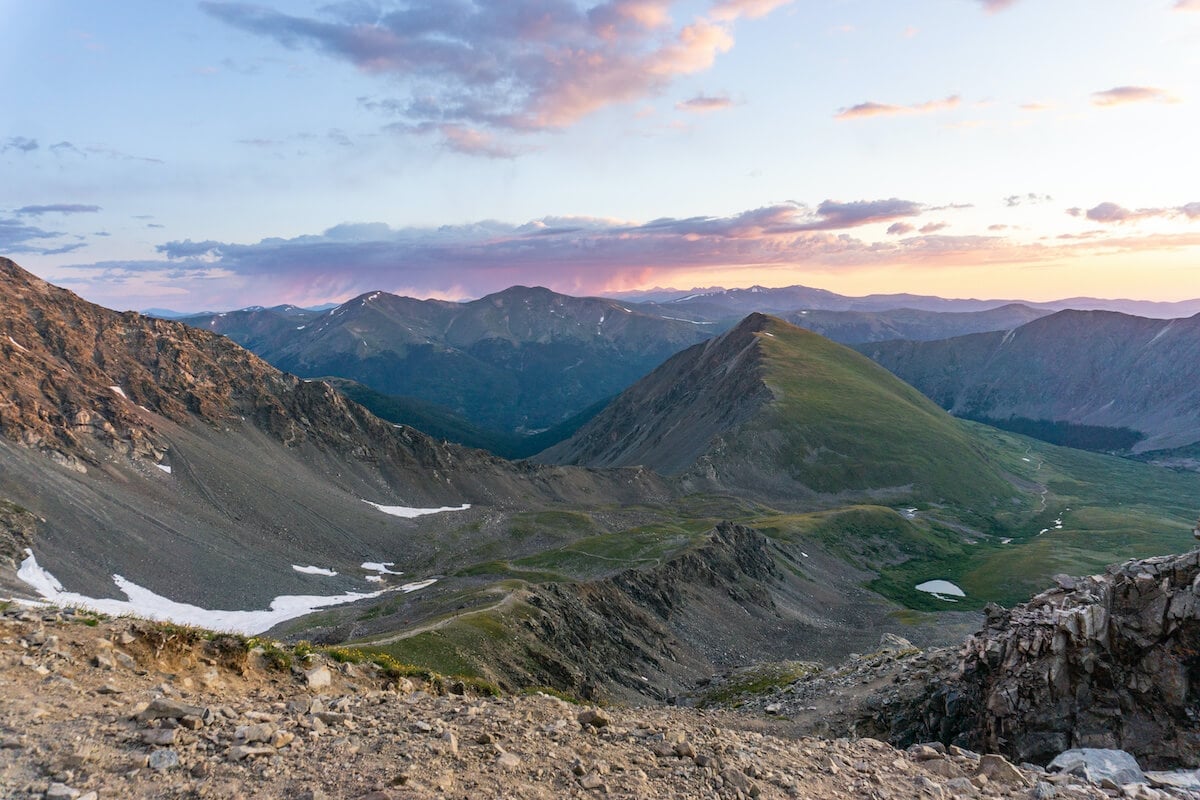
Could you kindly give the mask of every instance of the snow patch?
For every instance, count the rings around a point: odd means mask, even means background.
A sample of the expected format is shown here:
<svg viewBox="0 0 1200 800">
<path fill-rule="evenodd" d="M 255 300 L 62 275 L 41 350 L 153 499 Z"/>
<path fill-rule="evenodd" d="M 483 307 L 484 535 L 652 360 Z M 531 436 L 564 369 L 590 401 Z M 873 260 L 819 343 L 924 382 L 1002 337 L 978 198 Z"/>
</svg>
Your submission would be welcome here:
<svg viewBox="0 0 1200 800">
<path fill-rule="evenodd" d="M 307 327 L 305 325 L 301 325 L 294 328 L 297 330 L 303 330 Z"/>
<path fill-rule="evenodd" d="M 472 507 L 469 503 L 454 507 L 418 508 L 399 506 L 394 506 L 378 504 L 367 500 L 362 501 L 386 514 L 406 518 L 413 518 L 421 516 L 445 512 L 466 510 Z"/>
<path fill-rule="evenodd" d="M 333 570 L 310 565 L 308 566 L 302 566 L 293 564 L 292 569 L 299 573 L 329 576 L 338 576 L 337 572 Z"/>
<path fill-rule="evenodd" d="M 128 400 L 127 396 L 121 387 L 114 385 L 114 386 L 107 387 L 116 394 L 122 398 Z"/>
<path fill-rule="evenodd" d="M 160 470 L 168 474 L 172 474 L 172 466 L 165 464 L 157 463 L 153 465 Z"/>
<path fill-rule="evenodd" d="M 1164 336 L 1172 327 L 1174 323 L 1173 319 L 1155 335 L 1148 343 L 1148 345 L 1152 345 Z"/>
<path fill-rule="evenodd" d="M 716 323 L 677 318 L 663 315 L 659 318 L 675 321 L 679 321 L 695 325 L 711 325 Z"/>
<path fill-rule="evenodd" d="M 960 587 L 948 581 L 939 579 L 924 582 L 913 587 L 919 591 L 931 594 L 937 598 L 949 602 L 958 602 L 952 598 L 959 597 L 966 597 L 965 593 Z"/>
<path fill-rule="evenodd" d="M 389 568 L 394 566 L 396 562 L 365 562 L 360 565 L 362 569 L 383 574 L 402 575 L 404 572 L 394 571 Z"/>
<path fill-rule="evenodd" d="M 436 578 L 416 582 L 408 583 L 399 587 L 400 592 L 410 593 L 427 587 L 437 582 Z"/>
<path fill-rule="evenodd" d="M 380 596 L 385 590 L 373 592 L 351 592 L 330 596 L 278 596 L 272 600 L 269 609 L 252 611 L 212 610 L 170 600 L 118 575 L 112 575 L 113 582 L 128 599 L 94 598 L 64 590 L 62 585 L 53 575 L 38 564 L 31 550 L 25 549 L 27 556 L 18 569 L 18 578 L 31 587 L 44 599 L 56 605 L 80 607 L 113 616 L 128 615 L 249 635 L 261 633 L 282 622 L 302 616 L 320 608 L 335 606 Z"/>
<path fill-rule="evenodd" d="M 378 575 L 371 575 L 367 576 L 363 576 L 365 580 L 370 582 L 379 583 L 383 583 L 383 577 Z"/>
<path fill-rule="evenodd" d="M 776 338 L 774 334 L 766 331 L 762 331 L 763 335 L 766 336 L 773 338 Z"/>
<path fill-rule="evenodd" d="M 19 350 L 24 352 L 28 352 L 26 348 L 17 342 L 10 336 L 7 336 L 9 342 Z"/>
</svg>

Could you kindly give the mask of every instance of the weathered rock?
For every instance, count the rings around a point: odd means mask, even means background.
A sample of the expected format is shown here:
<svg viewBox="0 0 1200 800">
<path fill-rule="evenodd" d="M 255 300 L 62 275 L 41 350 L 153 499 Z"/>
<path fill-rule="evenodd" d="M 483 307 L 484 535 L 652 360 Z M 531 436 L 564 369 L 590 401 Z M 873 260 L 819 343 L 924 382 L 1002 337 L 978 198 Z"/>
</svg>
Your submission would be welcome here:
<svg viewBox="0 0 1200 800">
<path fill-rule="evenodd" d="M 44 795 L 45 800 L 76 800 L 82 793 L 81 791 L 62 783 L 52 783 Z"/>
<path fill-rule="evenodd" d="M 171 769 L 178 766 L 180 762 L 178 754 L 174 750 L 168 749 L 160 749 L 152 752 L 148 759 L 148 766 L 152 769 L 161 771 Z"/>
<path fill-rule="evenodd" d="M 309 689 L 316 689 L 325 688 L 331 685 L 332 681 L 332 672 L 324 665 L 320 665 L 304 672 L 304 680 Z"/>
<path fill-rule="evenodd" d="M 1081 578 L 1056 577 L 1055 587 L 1010 610 L 989 605 L 985 627 L 966 642 L 957 663 L 941 668 L 912 696 L 890 703 L 886 737 L 899 744 L 931 738 L 1004 755 L 1018 762 L 1044 763 L 1070 748 L 1123 749 L 1151 767 L 1200 766 L 1200 716 L 1194 712 L 1191 654 L 1200 650 L 1200 550 L 1184 554 L 1131 561 L 1110 567 L 1104 574 Z M 876 717 L 878 708 L 863 708 Z"/>
<path fill-rule="evenodd" d="M 206 709 L 182 703 L 166 698 L 160 697 L 151 701 L 145 709 L 136 715 L 138 719 L 144 721 L 163 718 L 180 719 L 187 717 L 203 718 L 206 714 Z"/>
<path fill-rule="evenodd" d="M 609 725 L 610 721 L 609 717 L 601 710 L 597 709 L 588 709 L 579 713 L 577 718 L 580 724 L 584 726 L 591 726 L 596 728 L 600 728 Z"/>
<path fill-rule="evenodd" d="M 1026 781 L 1020 770 L 1000 755 L 988 754 L 980 758 L 977 774 L 987 776 L 989 782 L 1010 785 L 1024 785 Z"/>
<path fill-rule="evenodd" d="M 1120 750 L 1085 748 L 1069 750 L 1056 756 L 1047 767 L 1050 772 L 1063 772 L 1075 775 L 1098 785 L 1107 780 L 1118 786 L 1135 783 L 1147 783 L 1148 779 L 1132 755 Z"/>
<path fill-rule="evenodd" d="M 236 745 L 229 748 L 227 755 L 231 761 L 239 761 L 256 756 L 260 756 L 273 755 L 276 751 L 275 747 L 263 746 L 241 745 Z"/>
</svg>

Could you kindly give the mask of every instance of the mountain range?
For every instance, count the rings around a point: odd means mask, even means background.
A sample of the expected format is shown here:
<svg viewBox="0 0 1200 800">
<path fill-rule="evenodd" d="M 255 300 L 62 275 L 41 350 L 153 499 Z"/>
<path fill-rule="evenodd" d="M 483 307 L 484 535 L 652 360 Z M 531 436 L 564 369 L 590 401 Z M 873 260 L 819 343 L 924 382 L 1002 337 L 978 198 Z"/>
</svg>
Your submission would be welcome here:
<svg viewBox="0 0 1200 800">
<path fill-rule="evenodd" d="M 482 426 L 501 431 L 534 431 L 554 426 L 598 402 L 616 394 L 678 350 L 711 336 L 706 326 L 641 313 L 613 300 L 563 296 L 541 288 L 515 287 L 470 303 L 419 300 L 378 292 L 363 295 L 324 313 L 259 309 L 184 319 L 188 324 L 228 336 L 281 369 L 305 377 L 334 376 L 354 380 L 384 394 L 407 396 L 435 403 Z"/>
<path fill-rule="evenodd" d="M 1186 319 L 1157 320 L 1104 311 L 1062 311 L 1005 332 L 982 333 L 931 342 L 882 342 L 859 346 L 862 351 L 953 413 L 1066 444 L 1139 454 L 1193 448 L 1200 440 L 1200 314 Z"/>
<path fill-rule="evenodd" d="M 615 697 L 658 697 L 755 658 L 836 658 L 874 646 L 882 632 L 902 632 L 929 642 L 953 640 L 987 601 L 1020 599 L 1055 570 L 1097 568 L 1117 553 L 1146 554 L 1187 544 L 1200 486 L 1197 476 L 1052 446 L 953 417 L 865 356 L 777 318 L 756 313 L 656 364 L 578 430 L 534 460 L 512 462 L 376 416 L 323 379 L 292 376 L 210 330 L 96 307 L 3 261 L 0 272 L 0 587 L 65 603 L 98 603 L 109 613 L 155 613 L 183 621 L 330 645 L 349 642 L 381 657 L 514 688 L 542 685 L 577 694 L 596 682 Z M 611 310 L 606 301 L 559 302 L 553 293 L 514 289 L 439 334 L 479 343 L 507 329 L 513 351 L 585 328 L 576 340 L 596 338 L 599 321 L 575 317 Z M 249 310 L 240 318 L 263 321 L 263 334 L 329 323 L 329 338 L 346 339 L 353 308 L 331 314 L 294 309 Z M 631 311 L 621 313 L 625 353 L 652 348 L 634 336 L 700 328 Z M 956 600 L 917 587 L 952 580 L 963 594 Z M 433 407 L 410 407 L 428 423 L 459 424 Z M 384 316 L 369 294 L 357 302 L 363 320 Z M 417 311 L 441 319 L 465 311 L 417 303 Z M 603 351 L 581 345 L 577 356 L 602 359 Z"/>
<path fill-rule="evenodd" d="M 943 312 L 968 312 L 983 311 L 1015 304 L 1049 312 L 1069 309 L 1084 310 L 1105 310 L 1157 318 L 1173 318 L 1200 313 L 1200 298 L 1171 302 L 1075 297 L 1043 302 L 1009 299 L 956 299 L 905 293 L 868 295 L 859 297 L 842 295 L 825 290 L 802 286 L 774 288 L 754 286 L 744 289 L 704 289 L 687 292 L 663 290 L 653 295 L 635 292 L 631 299 L 637 299 L 644 310 L 656 309 L 691 319 L 715 320 L 733 316 L 740 317 L 755 311 L 778 314 L 805 309 L 831 311 L 884 311 L 898 309 Z"/>
</svg>

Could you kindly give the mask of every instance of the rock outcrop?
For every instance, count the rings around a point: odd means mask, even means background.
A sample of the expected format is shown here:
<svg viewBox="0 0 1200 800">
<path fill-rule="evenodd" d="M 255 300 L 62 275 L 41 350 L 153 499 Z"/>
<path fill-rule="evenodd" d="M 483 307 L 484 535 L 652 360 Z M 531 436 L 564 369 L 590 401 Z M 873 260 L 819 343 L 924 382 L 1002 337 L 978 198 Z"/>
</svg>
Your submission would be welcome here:
<svg viewBox="0 0 1200 800">
<path fill-rule="evenodd" d="M 892 737 L 899 741 L 932 738 L 1007 754 L 1016 760 L 1044 763 L 1066 749 L 1078 747 L 1123 749 L 1136 756 L 1143 767 L 1199 766 L 1200 758 L 1200 549 L 1181 555 L 1135 560 L 1110 567 L 1105 574 L 1083 578 L 1057 577 L 1057 586 L 1010 610 L 989 606 L 986 627 L 964 644 L 957 675 L 934 677 L 921 701 L 892 720 Z"/>
</svg>

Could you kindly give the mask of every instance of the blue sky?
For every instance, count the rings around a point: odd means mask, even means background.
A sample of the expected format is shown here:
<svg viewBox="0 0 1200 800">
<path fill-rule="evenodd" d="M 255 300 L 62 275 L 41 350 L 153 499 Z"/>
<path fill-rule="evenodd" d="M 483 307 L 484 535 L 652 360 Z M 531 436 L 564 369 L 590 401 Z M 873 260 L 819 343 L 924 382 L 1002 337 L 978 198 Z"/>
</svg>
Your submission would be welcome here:
<svg viewBox="0 0 1200 800">
<path fill-rule="evenodd" d="M 0 102 L 0 251 L 36 273 L 108 306 L 196 309 L 339 300 L 374 288 L 420 296 L 471 297 L 523 282 L 579 294 L 662 286 L 812 285 L 852 294 L 893 291 L 1038 299 L 1085 294 L 1171 300 L 1200 295 L 1200 0 L 921 0 L 903 3 L 850 0 L 661 0 L 350 3 L 0 2 Z"/>
</svg>

